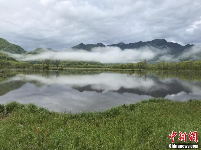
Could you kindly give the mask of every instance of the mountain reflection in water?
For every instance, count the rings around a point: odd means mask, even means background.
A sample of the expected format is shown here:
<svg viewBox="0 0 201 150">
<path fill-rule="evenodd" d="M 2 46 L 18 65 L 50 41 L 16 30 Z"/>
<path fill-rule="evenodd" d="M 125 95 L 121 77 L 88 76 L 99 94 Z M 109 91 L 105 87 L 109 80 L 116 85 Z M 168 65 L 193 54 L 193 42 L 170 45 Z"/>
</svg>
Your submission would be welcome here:
<svg viewBox="0 0 201 150">
<path fill-rule="evenodd" d="M 7 103 L 12 101 L 16 101 L 22 103 L 33 103 L 39 106 L 44 107 L 50 110 L 62 112 L 70 112 L 74 113 L 82 111 L 96 111 L 105 110 L 115 106 L 123 104 L 127 104 L 139 102 L 146 99 L 154 97 L 159 98 L 167 98 L 172 100 L 185 101 L 189 99 L 201 99 L 201 82 L 197 81 L 191 81 L 173 78 L 169 78 L 163 79 L 151 74 L 148 74 L 144 76 L 139 76 L 139 74 L 132 74 L 132 75 L 116 73 L 108 73 L 90 74 L 78 75 L 52 74 L 45 76 L 41 74 L 27 74 L 21 73 L 12 76 L 0 82 L 0 103 Z"/>
</svg>

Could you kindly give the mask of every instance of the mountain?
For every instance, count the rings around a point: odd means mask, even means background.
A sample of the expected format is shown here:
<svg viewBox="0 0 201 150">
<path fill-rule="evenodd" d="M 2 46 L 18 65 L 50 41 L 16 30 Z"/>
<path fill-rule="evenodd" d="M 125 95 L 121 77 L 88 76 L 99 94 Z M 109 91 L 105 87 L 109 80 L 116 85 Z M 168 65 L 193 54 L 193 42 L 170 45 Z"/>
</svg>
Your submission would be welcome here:
<svg viewBox="0 0 201 150">
<path fill-rule="evenodd" d="M 34 50 L 27 53 L 28 54 L 39 54 L 44 52 L 55 51 L 50 48 L 44 49 L 46 48 L 38 48 Z"/>
<path fill-rule="evenodd" d="M 183 46 L 177 43 L 169 42 L 168 42 L 164 39 L 155 39 L 155 40 L 144 42 L 140 41 L 140 42 L 125 44 L 121 42 L 121 43 L 109 45 L 107 46 L 113 46 L 118 47 L 123 50 L 126 49 L 136 49 L 141 48 L 146 46 L 151 47 L 157 48 L 160 49 L 170 49 L 171 53 L 178 53 L 182 52 L 187 49 L 192 47 L 193 46 L 195 45 L 186 44 L 188 45 Z"/>
<path fill-rule="evenodd" d="M 93 48 L 104 47 L 117 47 L 121 49 L 123 51 L 126 49 L 137 49 L 138 51 L 142 51 L 141 47 L 142 48 L 147 48 L 151 50 L 155 55 L 153 59 L 149 60 L 154 62 L 163 60 L 166 61 L 175 61 L 180 60 L 178 61 L 193 60 L 199 60 L 201 57 L 201 49 L 200 47 L 189 44 L 185 45 L 184 46 L 177 43 L 169 42 L 164 39 L 155 39 L 155 40 L 143 42 L 142 41 L 134 43 L 130 43 L 126 44 L 122 42 L 120 43 L 108 45 L 104 45 L 103 43 L 91 44 L 85 44 L 81 43 L 78 45 L 72 47 L 72 49 L 77 50 L 75 49 L 81 50 L 79 49 L 85 50 L 90 52 Z M 36 54 L 40 54 L 44 52 L 58 52 L 56 51 L 55 51 L 50 48 L 38 48 L 32 51 L 28 52 L 27 53 L 24 49 L 17 45 L 10 43 L 4 39 L 0 37 L 0 52 L 7 52 L 15 54 L 24 54 L 24 58 L 26 54 L 32 54 L 32 55 Z M 13 58 L 6 56 L 0 53 L 0 59 L 9 60 Z"/>
<path fill-rule="evenodd" d="M 16 60 L 8 55 L 1 52 L 0 53 L 0 62 L 1 60 L 8 61 L 16 61 Z"/>
<path fill-rule="evenodd" d="M 0 51 L 1 51 L 17 54 L 22 54 L 27 52 L 24 50 L 24 49 L 17 45 L 10 43 L 4 39 L 2 38 L 0 38 Z"/>
<path fill-rule="evenodd" d="M 152 47 L 160 49 L 170 49 L 171 53 L 175 53 L 174 54 L 182 52 L 187 49 L 195 45 L 186 44 L 188 45 L 183 46 L 177 43 L 169 42 L 168 42 L 164 39 L 155 39 L 155 40 L 144 42 L 140 41 L 140 42 L 126 44 L 122 42 L 117 44 L 106 45 L 109 46 L 118 47 L 123 50 L 128 49 L 138 49 L 144 47 Z M 92 48 L 99 47 L 105 47 L 105 45 L 101 43 L 93 44 L 84 44 L 82 43 L 80 44 L 71 48 L 76 49 L 81 49 L 89 51 L 91 51 Z"/>
<path fill-rule="evenodd" d="M 94 48 L 97 47 L 105 47 L 105 45 L 101 43 L 93 44 L 86 44 L 86 45 L 82 43 L 80 43 L 80 44 L 73 47 L 71 48 L 76 49 L 80 49 L 90 51 Z"/>
<path fill-rule="evenodd" d="M 169 42 L 168 42 L 164 39 L 155 39 L 155 40 L 144 42 L 140 41 L 140 42 L 126 44 L 122 42 L 117 44 L 105 45 L 103 43 L 91 44 L 85 44 L 81 43 L 77 45 L 72 47 L 72 49 L 80 49 L 88 51 L 91 51 L 93 48 L 111 46 L 115 47 L 119 47 L 121 50 L 130 49 L 137 49 L 145 47 L 155 48 L 163 50 L 164 49 L 169 49 L 169 54 L 178 55 L 185 51 L 194 46 L 195 45 L 186 44 L 188 45 L 183 46 L 177 43 Z M 10 43 L 4 39 L 2 38 L 0 38 L 0 51 L 2 51 L 17 54 L 37 54 L 50 51 L 55 51 L 50 48 L 38 48 L 32 51 L 28 52 L 27 53 L 24 49 L 17 45 Z"/>
</svg>

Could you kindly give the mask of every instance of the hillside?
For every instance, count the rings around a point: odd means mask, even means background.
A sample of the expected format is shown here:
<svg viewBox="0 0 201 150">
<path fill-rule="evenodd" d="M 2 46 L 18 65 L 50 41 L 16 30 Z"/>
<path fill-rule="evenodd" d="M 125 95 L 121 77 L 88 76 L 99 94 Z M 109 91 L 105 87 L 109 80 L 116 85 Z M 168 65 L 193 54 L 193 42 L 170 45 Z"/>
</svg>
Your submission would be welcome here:
<svg viewBox="0 0 201 150">
<path fill-rule="evenodd" d="M 17 54 L 22 54 L 27 52 L 24 50 L 24 49 L 17 45 L 10 43 L 4 39 L 2 38 L 0 38 L 0 51 L 1 51 Z"/>
<path fill-rule="evenodd" d="M 15 59 L 9 56 L 8 55 L 1 52 L 0 53 L 0 62 L 1 60 L 4 61 L 17 61 Z"/>
<path fill-rule="evenodd" d="M 28 54 L 39 54 L 44 52 L 53 51 L 55 51 L 50 48 L 45 49 L 43 48 L 38 48 L 32 51 L 28 52 Z"/>
</svg>

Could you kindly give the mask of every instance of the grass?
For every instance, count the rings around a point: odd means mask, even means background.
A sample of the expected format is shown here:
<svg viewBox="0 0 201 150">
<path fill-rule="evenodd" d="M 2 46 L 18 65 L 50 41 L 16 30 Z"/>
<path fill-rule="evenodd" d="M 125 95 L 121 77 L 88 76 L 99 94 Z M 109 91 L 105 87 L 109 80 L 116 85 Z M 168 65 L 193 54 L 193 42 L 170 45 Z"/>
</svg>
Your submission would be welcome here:
<svg viewBox="0 0 201 150">
<path fill-rule="evenodd" d="M 168 138 L 174 129 L 177 133 L 180 131 L 189 133 L 191 131 L 198 131 L 198 143 L 200 148 L 201 134 L 201 101 L 195 100 L 190 100 L 187 102 L 174 102 L 169 100 L 159 99 L 150 99 L 139 103 L 119 106 L 103 112 L 90 112 L 86 113 L 70 114 L 51 112 L 43 108 L 39 108 L 33 104 L 24 105 L 14 102 L 4 105 L 0 105 L 0 110 L 1 114 L 0 121 L 0 149 L 18 150 L 26 150 L 31 149 L 40 150 L 44 149 L 51 150 L 59 149 L 66 150 L 70 149 L 71 150 L 75 149 L 86 150 L 100 149 L 115 150 L 121 149 L 130 150 L 136 149 L 143 150 L 160 150 L 167 149 L 172 140 Z M 178 143 L 178 134 L 175 138 L 175 142 Z M 195 142 L 190 142 L 191 144 L 195 144 Z"/>
</svg>

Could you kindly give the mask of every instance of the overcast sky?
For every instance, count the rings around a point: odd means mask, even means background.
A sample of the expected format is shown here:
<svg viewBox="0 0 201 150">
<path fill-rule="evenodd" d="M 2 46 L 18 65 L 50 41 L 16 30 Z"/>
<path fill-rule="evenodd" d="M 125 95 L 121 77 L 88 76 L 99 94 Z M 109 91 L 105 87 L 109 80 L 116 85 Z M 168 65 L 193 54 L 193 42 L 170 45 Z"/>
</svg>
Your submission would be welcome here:
<svg viewBox="0 0 201 150">
<path fill-rule="evenodd" d="M 0 36 L 12 43 L 19 45 L 28 51 L 32 50 L 38 47 L 49 48 L 60 50 L 82 43 L 96 43 L 100 42 L 107 44 L 123 42 L 127 43 L 151 40 L 158 38 L 163 38 L 169 41 L 178 42 L 182 44 L 190 43 L 201 46 L 201 1 L 199 0 L 147 0 L 86 0 L 0 0 Z"/>
</svg>

